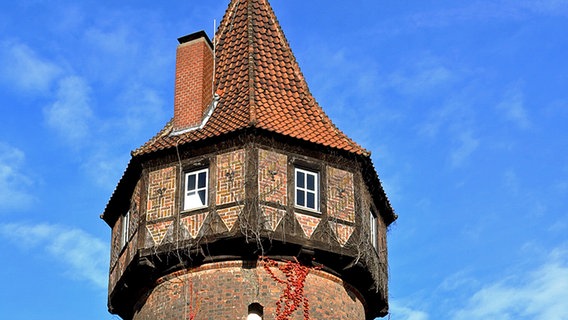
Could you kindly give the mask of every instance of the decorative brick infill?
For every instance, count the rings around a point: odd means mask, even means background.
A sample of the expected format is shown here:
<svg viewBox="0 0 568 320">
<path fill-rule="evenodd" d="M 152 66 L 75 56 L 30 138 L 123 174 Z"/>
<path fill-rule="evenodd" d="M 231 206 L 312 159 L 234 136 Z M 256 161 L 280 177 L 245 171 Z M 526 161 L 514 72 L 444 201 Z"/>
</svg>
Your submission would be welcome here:
<svg viewBox="0 0 568 320">
<path fill-rule="evenodd" d="M 353 223 L 355 222 L 355 207 L 354 190 L 353 173 L 331 167 L 327 167 L 327 188 L 328 192 L 327 197 L 327 206 L 328 214 L 330 217 Z"/>
<path fill-rule="evenodd" d="M 259 197 L 260 201 L 270 202 L 285 206 L 287 205 L 287 156 L 276 152 L 260 149 L 259 152 L 258 187 Z"/>
<path fill-rule="evenodd" d="M 217 156 L 216 164 L 217 168 L 216 172 L 217 176 L 216 191 L 216 204 L 220 205 L 242 201 L 244 200 L 245 186 L 245 169 L 246 171 L 245 154 L 246 154 L 244 149 L 240 149 L 232 152 L 222 154 Z"/>
<path fill-rule="evenodd" d="M 150 221 L 174 216 L 175 208 L 176 178 L 176 168 L 173 166 L 150 172 L 149 177 L 148 194 L 146 220 Z"/>
</svg>

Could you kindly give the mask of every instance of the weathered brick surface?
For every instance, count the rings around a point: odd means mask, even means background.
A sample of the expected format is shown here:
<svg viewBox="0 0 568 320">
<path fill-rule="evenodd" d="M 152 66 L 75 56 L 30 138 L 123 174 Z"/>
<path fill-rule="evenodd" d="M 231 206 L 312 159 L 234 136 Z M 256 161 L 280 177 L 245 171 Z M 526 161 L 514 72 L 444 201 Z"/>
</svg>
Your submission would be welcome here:
<svg viewBox="0 0 568 320">
<path fill-rule="evenodd" d="M 141 210 L 141 202 L 142 182 L 143 181 L 139 180 L 134 190 L 131 200 L 130 207 L 129 212 L 130 210 L 130 221 L 129 232 L 130 234 L 129 241 L 131 241 L 133 236 L 134 238 L 139 225 Z"/>
<path fill-rule="evenodd" d="M 339 219 L 350 222 L 355 222 L 355 206 L 354 191 L 353 174 L 349 172 L 331 167 L 327 166 L 327 188 L 328 192 L 327 197 L 327 205 L 328 215 L 333 218 Z"/>
<path fill-rule="evenodd" d="M 109 271 L 109 275 L 108 290 L 109 294 L 111 293 L 119 278 L 119 272 L 118 268 L 114 267 Z"/>
<path fill-rule="evenodd" d="M 279 209 L 264 205 L 260 205 L 261 213 L 263 218 L 262 223 L 263 221 L 263 228 L 269 230 L 274 231 L 284 216 L 285 214 L 285 210 Z"/>
<path fill-rule="evenodd" d="M 161 279 L 139 307 L 133 318 L 135 320 L 154 320 L 189 319 L 191 314 L 196 320 L 217 319 L 242 320 L 246 319 L 248 305 L 257 302 L 264 306 L 264 320 L 276 319 L 276 304 L 284 290 L 284 286 L 271 278 L 262 266 L 242 268 L 242 262 L 236 261 L 206 265 L 190 272 L 179 272 Z M 308 298 L 310 319 L 339 319 L 360 320 L 365 319 L 364 307 L 359 294 L 355 290 L 338 278 L 324 272 L 316 270 L 310 270 L 304 286 L 304 296 Z M 301 307 L 291 315 L 290 320 L 304 320 L 303 308 Z M 281 279 L 286 279 L 279 271 L 273 268 L 273 272 Z"/>
<path fill-rule="evenodd" d="M 339 243 L 343 247 L 347 242 L 353 233 L 355 229 L 353 226 L 346 225 L 342 223 L 332 222 L 334 221 L 329 221 L 329 225 L 335 236 L 335 238 Z"/>
<path fill-rule="evenodd" d="M 173 221 L 167 221 L 163 222 L 150 224 L 147 224 L 146 228 L 148 232 L 148 236 L 146 238 L 146 247 L 151 247 L 155 246 L 172 241 L 173 231 Z"/>
<path fill-rule="evenodd" d="M 320 218 L 308 215 L 295 212 L 295 217 L 296 219 L 299 223 L 307 238 L 309 239 L 319 224 L 321 220 Z"/>
<path fill-rule="evenodd" d="M 124 222 L 122 216 L 116 222 L 112 230 L 112 239 L 111 256 L 109 276 L 109 288 L 113 288 L 126 267 L 131 261 L 138 247 L 137 229 L 138 227 L 140 211 L 140 202 L 141 182 L 139 181 L 134 190 L 130 205 L 130 216 L 128 244 L 124 247 L 121 245 L 121 241 L 123 229 L 122 225 Z"/>
<path fill-rule="evenodd" d="M 221 219 L 224 223 L 228 230 L 231 230 L 233 227 L 244 207 L 242 206 L 236 206 L 234 207 L 227 208 L 225 209 L 221 209 L 217 210 L 217 213 Z"/>
<path fill-rule="evenodd" d="M 387 244 L 386 233 L 387 229 L 385 224 L 382 218 L 380 217 L 376 220 L 378 220 L 379 227 L 378 227 L 377 231 L 379 239 L 378 244 L 378 248 L 380 253 L 385 253 L 387 249 Z M 382 255 L 382 257 L 386 258 L 386 255 Z"/>
<path fill-rule="evenodd" d="M 175 207 L 176 175 L 176 168 L 173 166 L 156 170 L 149 173 L 149 178 L 146 219 L 149 221 L 173 216 Z"/>
<path fill-rule="evenodd" d="M 287 156 L 276 152 L 259 149 L 259 164 L 258 177 L 259 197 L 261 201 L 271 202 L 283 205 L 287 205 Z"/>
<path fill-rule="evenodd" d="M 117 261 L 117 260 L 122 248 L 121 247 L 120 238 L 121 240 L 122 219 L 118 219 L 114 225 L 112 229 L 111 240 L 111 251 L 110 266 L 113 267 Z"/>
<path fill-rule="evenodd" d="M 216 199 L 216 204 L 221 205 L 244 200 L 244 195 L 245 189 L 244 185 L 245 179 L 245 149 L 235 151 L 218 155 L 216 160 L 217 168 Z"/>
<path fill-rule="evenodd" d="M 180 227 L 182 228 L 180 232 L 181 240 L 186 240 L 192 238 L 196 238 L 204 223 L 209 213 L 210 212 L 205 212 L 185 217 L 180 219 Z"/>
</svg>

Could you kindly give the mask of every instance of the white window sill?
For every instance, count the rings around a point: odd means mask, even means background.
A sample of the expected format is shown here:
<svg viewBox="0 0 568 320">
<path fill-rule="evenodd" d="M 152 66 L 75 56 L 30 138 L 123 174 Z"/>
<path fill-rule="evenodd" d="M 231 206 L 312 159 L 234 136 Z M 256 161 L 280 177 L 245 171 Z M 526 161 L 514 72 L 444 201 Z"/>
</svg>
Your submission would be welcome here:
<svg viewBox="0 0 568 320">
<path fill-rule="evenodd" d="M 302 211 L 307 211 L 313 213 L 321 214 L 321 211 L 307 207 L 300 206 L 298 205 L 293 206 L 297 209 L 304 210 Z"/>
<path fill-rule="evenodd" d="M 193 211 L 195 211 L 207 208 L 210 206 L 206 205 L 205 206 L 193 207 L 195 208 L 182 209 L 181 213 L 187 213 Z"/>
</svg>

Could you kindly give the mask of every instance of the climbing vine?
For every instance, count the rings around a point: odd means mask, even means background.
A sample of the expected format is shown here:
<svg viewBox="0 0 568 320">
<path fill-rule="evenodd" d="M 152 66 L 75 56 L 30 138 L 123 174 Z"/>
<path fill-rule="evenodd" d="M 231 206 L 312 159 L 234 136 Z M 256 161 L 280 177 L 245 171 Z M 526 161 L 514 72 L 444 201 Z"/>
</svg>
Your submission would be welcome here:
<svg viewBox="0 0 568 320">
<path fill-rule="evenodd" d="M 211 151 L 200 157 L 196 157 L 193 150 L 177 149 L 167 157 L 148 162 L 139 182 L 149 194 L 153 189 L 158 200 L 157 215 L 162 208 L 163 190 L 148 187 L 154 182 L 149 178 L 149 172 L 156 168 L 169 167 L 176 163 L 177 174 L 171 190 L 183 185 L 184 168 L 207 165 L 212 175 L 219 179 L 223 179 L 232 202 L 219 207 L 212 201 L 209 216 L 196 234 L 189 234 L 179 221 L 192 215 L 174 210 L 171 220 L 172 226 L 162 238 L 161 243 L 156 243 L 148 234 L 144 225 L 163 221 L 148 219 L 148 213 L 141 210 L 140 227 L 145 233 L 143 237 L 133 237 L 145 242 L 137 246 L 147 249 L 156 264 L 174 266 L 181 269 L 190 270 L 201 263 L 204 257 L 209 257 L 208 244 L 210 235 L 214 240 L 218 235 L 239 236 L 244 235 L 245 242 L 257 245 L 254 255 L 260 256 L 258 271 L 264 269 L 271 280 L 282 287 L 275 311 L 275 320 L 290 320 L 294 314 L 298 316 L 302 313 L 304 320 L 310 320 L 309 302 L 304 293 L 305 281 L 312 267 L 300 264 L 296 259 L 286 262 L 278 262 L 263 257 L 272 254 L 272 240 L 285 241 L 288 235 L 303 237 L 304 233 L 297 221 L 287 192 L 295 177 L 285 174 L 301 150 L 281 144 L 274 140 L 266 141 L 239 137 L 237 141 L 229 141 L 215 147 L 219 150 L 240 151 L 244 149 L 245 155 L 237 169 L 223 164 L 217 157 L 227 154 Z M 337 215 L 324 215 L 316 233 L 312 238 L 327 244 L 330 250 L 339 250 L 344 254 L 355 258 L 346 268 L 362 264 L 371 274 L 375 291 L 387 296 L 387 284 L 386 241 L 384 232 L 380 232 L 380 238 L 375 249 L 370 241 L 371 234 L 368 222 L 368 209 L 374 206 L 373 198 L 366 192 L 354 192 L 352 202 L 356 204 L 353 218 L 355 230 L 349 240 L 340 238 L 340 230 L 332 229 L 342 222 Z M 361 176 L 356 175 L 348 179 L 344 177 L 333 187 L 322 188 L 322 192 L 336 192 L 337 203 L 327 204 L 327 211 L 341 212 L 348 205 L 346 196 L 350 183 L 364 191 L 366 186 Z M 194 320 L 199 312 L 200 300 L 190 280 L 186 293 L 183 319 Z M 333 154 L 321 159 L 323 171 L 328 167 L 346 168 L 356 172 L 359 168 L 353 164 L 355 159 L 344 159 L 339 155 Z M 272 150 L 265 145 L 275 145 L 282 148 L 271 152 L 284 156 L 285 160 L 281 170 L 274 160 L 262 162 L 260 156 L 255 154 L 263 148 Z M 227 234 L 227 227 L 218 212 L 219 208 L 223 209 L 229 206 L 235 209 L 237 221 L 232 223 L 235 227 Z M 148 206 L 143 200 L 142 191 L 132 197 L 137 198 L 141 208 Z M 209 193 L 216 196 L 216 184 L 211 182 Z M 387 229 L 383 221 L 379 218 L 379 231 Z M 273 182 L 261 185 L 261 173 L 266 174 L 262 179 Z M 236 173 L 244 166 L 242 179 Z M 279 198 L 280 189 L 284 189 L 284 199 Z M 164 244 L 169 245 L 165 254 Z M 255 192 L 244 192 L 245 188 Z M 118 260 L 118 252 L 113 259 Z M 257 281 L 257 297 L 259 289 Z"/>
<path fill-rule="evenodd" d="M 193 282 L 190 275 L 188 275 L 189 282 L 189 286 L 187 294 L 191 297 L 191 301 L 187 302 L 189 305 L 188 316 L 187 320 L 195 320 L 197 314 L 199 310 L 200 300 L 198 293 L 194 291 L 193 284 Z"/>
<path fill-rule="evenodd" d="M 288 320 L 294 311 L 296 311 L 301 305 L 303 309 L 304 320 L 309 320 L 309 300 L 304 294 L 304 287 L 305 281 L 311 269 L 317 269 L 301 265 L 295 257 L 293 261 L 288 261 L 282 264 L 279 264 L 273 260 L 265 257 L 261 259 L 261 263 L 264 269 L 274 281 L 285 286 L 285 287 L 279 299 L 276 303 L 276 320 Z M 285 278 L 286 279 L 282 279 L 277 276 L 271 268 L 276 268 L 281 271 Z"/>
</svg>

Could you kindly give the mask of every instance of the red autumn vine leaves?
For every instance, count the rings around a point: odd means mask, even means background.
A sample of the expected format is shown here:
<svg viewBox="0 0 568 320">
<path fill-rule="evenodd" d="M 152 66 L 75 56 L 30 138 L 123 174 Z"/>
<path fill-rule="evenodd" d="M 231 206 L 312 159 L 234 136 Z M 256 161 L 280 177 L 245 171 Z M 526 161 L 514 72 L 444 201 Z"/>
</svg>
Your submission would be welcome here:
<svg viewBox="0 0 568 320">
<path fill-rule="evenodd" d="M 279 299 L 276 303 L 276 320 L 288 320 L 294 311 L 296 311 L 301 305 L 303 309 L 304 320 L 309 320 L 309 303 L 308 299 L 304 294 L 304 287 L 305 281 L 309 273 L 312 268 L 301 265 L 294 257 L 294 261 L 289 261 L 279 264 L 275 261 L 268 258 L 262 258 L 261 262 L 265 270 L 274 281 L 285 286 L 285 287 Z M 285 279 L 281 279 L 275 274 L 271 268 L 276 268 L 280 270 L 285 277 Z"/>
<path fill-rule="evenodd" d="M 193 282 L 191 278 L 189 278 L 189 282 L 188 295 L 191 297 L 191 301 L 189 301 L 189 305 L 188 320 L 195 320 L 197 314 L 199 310 L 200 300 L 198 293 L 199 292 L 194 292 L 193 286 Z"/>
<path fill-rule="evenodd" d="M 304 294 L 305 282 L 310 270 L 320 268 L 305 266 L 299 263 L 295 257 L 293 261 L 290 260 L 283 263 L 279 263 L 269 258 L 264 257 L 260 259 L 260 263 L 273 281 L 284 286 L 282 293 L 276 303 L 276 316 L 275 320 L 289 320 L 293 313 L 301 307 L 303 310 L 303 316 L 304 320 L 309 320 L 309 300 Z M 193 285 L 193 281 L 189 278 L 188 295 L 192 297 L 188 304 L 189 308 L 187 316 L 187 320 L 195 320 L 199 309 L 201 300 L 197 292 L 194 291 Z M 284 279 L 280 277 L 274 272 L 272 268 L 276 268 L 284 275 Z"/>
</svg>

